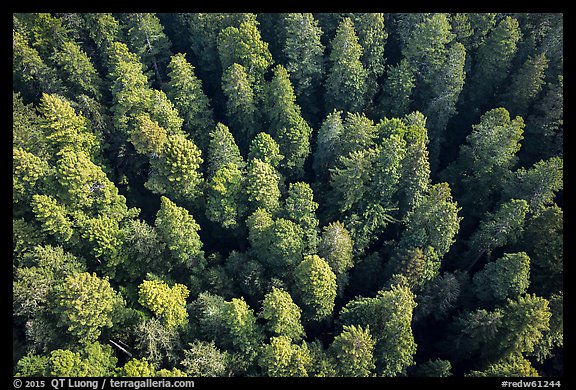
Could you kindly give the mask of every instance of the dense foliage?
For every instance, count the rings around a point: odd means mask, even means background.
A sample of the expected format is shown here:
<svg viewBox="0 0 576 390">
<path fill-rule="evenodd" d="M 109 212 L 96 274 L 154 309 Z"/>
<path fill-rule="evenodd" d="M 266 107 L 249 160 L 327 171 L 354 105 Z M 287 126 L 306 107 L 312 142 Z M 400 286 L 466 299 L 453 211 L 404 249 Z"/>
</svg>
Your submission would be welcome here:
<svg viewBox="0 0 576 390">
<path fill-rule="evenodd" d="M 13 373 L 18 376 L 418 376 L 561 376 L 563 363 L 563 14 L 529 13 L 390 13 L 204 13 L 13 13 Z"/>
</svg>

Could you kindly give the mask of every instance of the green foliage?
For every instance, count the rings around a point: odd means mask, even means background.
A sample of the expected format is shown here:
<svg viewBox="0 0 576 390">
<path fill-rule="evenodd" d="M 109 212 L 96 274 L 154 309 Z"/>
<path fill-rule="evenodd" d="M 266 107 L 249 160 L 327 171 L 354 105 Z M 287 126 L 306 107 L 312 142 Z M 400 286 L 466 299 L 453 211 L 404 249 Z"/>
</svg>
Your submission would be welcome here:
<svg viewBox="0 0 576 390">
<path fill-rule="evenodd" d="M 139 55 L 142 63 L 149 68 L 153 68 L 158 82 L 162 82 L 162 74 L 160 69 L 160 65 L 165 63 L 170 54 L 169 50 L 171 43 L 164 33 L 164 29 L 157 16 L 152 13 L 131 13 L 122 15 L 125 24 L 127 43 L 131 51 Z"/>
<path fill-rule="evenodd" d="M 203 270 L 204 265 L 204 253 L 202 250 L 202 243 L 198 234 L 200 227 L 186 209 L 177 205 L 169 199 L 165 197 L 161 197 L 161 206 L 156 216 L 155 224 L 159 234 L 162 239 L 167 245 L 176 263 L 181 263 L 186 265 L 197 271 Z"/>
<path fill-rule="evenodd" d="M 209 133 L 210 139 L 207 151 L 207 159 L 209 163 L 208 170 L 208 177 L 212 177 L 215 173 L 217 171 L 225 165 L 229 164 L 236 165 L 240 170 L 244 165 L 244 161 L 236 144 L 233 136 L 230 132 L 227 126 L 223 125 L 222 123 L 218 123 L 213 131 Z"/>
<path fill-rule="evenodd" d="M 280 162 L 284 159 L 284 155 L 281 154 L 279 145 L 268 133 L 260 132 L 254 137 L 250 143 L 248 158 L 249 160 L 258 159 L 269 164 L 277 170 Z"/>
<path fill-rule="evenodd" d="M 70 240 L 74 232 L 73 225 L 68 216 L 66 209 L 53 198 L 45 195 L 33 195 L 31 205 L 33 211 L 41 225 L 43 231 L 53 236 L 58 242 L 65 243 Z"/>
<path fill-rule="evenodd" d="M 68 85 L 69 93 L 73 96 L 77 96 L 81 94 L 85 94 L 94 98 L 99 101 L 102 95 L 100 90 L 102 81 L 95 67 L 91 62 L 89 57 L 78 44 L 70 41 L 65 41 L 56 50 L 51 58 L 60 70 L 61 74 L 61 78 Z"/>
<path fill-rule="evenodd" d="M 520 168 L 515 172 L 513 177 L 503 186 L 503 197 L 510 198 L 523 199 L 527 201 L 532 213 L 538 213 L 547 206 L 553 204 L 555 196 L 559 190 L 563 190 L 563 159 L 559 157 L 553 157 L 547 160 L 540 161 L 533 165 L 530 169 Z"/>
<path fill-rule="evenodd" d="M 118 376 L 123 377 L 152 377 L 156 375 L 156 371 L 153 365 L 148 362 L 146 358 L 137 359 L 132 357 L 123 367 L 117 369 Z"/>
<path fill-rule="evenodd" d="M 336 336 L 330 347 L 331 352 L 334 356 L 337 363 L 336 368 L 338 376 L 351 377 L 362 377 L 371 376 L 372 371 L 375 369 L 373 354 L 375 343 L 370 333 L 369 326 L 364 329 L 353 325 L 349 326 L 345 325 L 341 333 Z"/>
<path fill-rule="evenodd" d="M 212 111 L 209 98 L 205 94 L 202 88 L 202 83 L 197 77 L 194 70 L 194 66 L 187 62 L 184 54 L 179 53 L 171 57 L 168 67 L 169 71 L 168 75 L 169 79 L 167 94 L 184 120 L 184 127 L 191 136 L 196 145 L 204 147 L 207 141 L 205 133 L 214 127 L 214 122 L 212 118 Z"/>
<path fill-rule="evenodd" d="M 540 294 L 547 296 L 552 293 L 563 290 L 563 210 L 554 204 L 553 206 L 543 209 L 539 214 L 534 215 L 527 219 L 524 233 L 522 239 L 522 247 L 524 247 L 531 260 L 531 290 Z"/>
<path fill-rule="evenodd" d="M 188 320 L 188 314 L 185 307 L 187 298 L 189 294 L 188 288 L 184 285 L 176 283 L 171 287 L 163 282 L 155 280 L 145 280 L 138 286 L 138 291 L 139 297 L 138 302 L 152 311 L 167 328 L 174 328 L 185 325 Z"/>
<path fill-rule="evenodd" d="M 511 112 L 524 116 L 532 102 L 541 91 L 544 84 L 545 74 L 549 62 L 544 52 L 538 55 L 527 59 L 522 66 L 513 76 L 509 92 L 505 95 L 505 100 Z"/>
<path fill-rule="evenodd" d="M 459 157 L 443 172 L 452 184 L 457 198 L 471 217 L 475 219 L 487 210 L 492 196 L 500 190 L 507 176 L 516 163 L 517 159 L 516 154 L 520 149 L 520 142 L 523 138 L 524 121 L 520 116 L 512 120 L 507 110 L 503 108 L 496 108 L 485 113 L 480 119 L 480 123 L 472 126 L 473 130 L 466 138 L 467 144 L 461 145 Z M 465 190 L 471 186 L 477 189 L 473 192 Z"/>
<path fill-rule="evenodd" d="M 512 242 L 518 238 L 522 232 L 525 217 L 528 210 L 528 203 L 523 200 L 513 199 L 508 202 L 501 204 L 497 210 L 493 213 L 487 213 L 485 218 L 480 222 L 480 226 L 472 235 L 468 243 L 469 255 L 472 260 L 469 266 L 469 270 L 484 253 L 489 253 L 496 248 L 501 247 L 508 243 Z"/>
<path fill-rule="evenodd" d="M 297 182 L 295 183 L 290 183 L 288 190 L 284 208 L 287 218 L 298 224 L 303 229 L 306 244 L 306 248 L 305 252 L 310 253 L 315 253 L 319 241 L 318 234 L 318 228 L 319 222 L 315 214 L 319 204 L 315 202 L 313 198 L 313 191 L 307 183 L 303 182 Z"/>
<path fill-rule="evenodd" d="M 292 343 L 291 339 L 285 336 L 271 337 L 270 344 L 264 345 L 259 361 L 259 364 L 262 368 L 266 376 L 275 377 L 304 377 L 308 376 L 308 371 L 312 361 L 309 351 L 305 343 L 301 346 Z"/>
<path fill-rule="evenodd" d="M 272 63 L 272 56 L 268 49 L 268 44 L 262 40 L 256 21 L 247 19 L 241 22 L 238 27 L 232 26 L 224 28 L 218 35 L 217 41 L 219 57 L 223 69 L 227 69 L 232 65 L 236 63 L 242 66 L 246 69 L 249 80 L 257 86 L 256 91 L 263 81 L 264 74 Z"/>
<path fill-rule="evenodd" d="M 304 259 L 296 268 L 294 272 L 294 289 L 297 300 L 302 308 L 305 320 L 311 322 L 319 322 L 331 315 L 334 307 L 334 303 L 337 288 L 336 283 L 336 277 L 325 260 L 316 255 L 307 255 Z"/>
<path fill-rule="evenodd" d="M 310 138 L 312 133 L 312 129 L 301 115 L 300 107 L 296 103 L 296 97 L 287 71 L 282 65 L 278 65 L 273 70 L 274 75 L 270 83 L 265 86 L 266 97 L 265 106 L 266 116 L 269 123 L 271 134 L 278 143 L 281 152 L 285 158 L 281 161 L 281 166 L 287 173 L 288 177 L 298 178 L 303 176 L 304 163 L 310 152 Z"/>
<path fill-rule="evenodd" d="M 339 295 L 342 296 L 344 290 L 348 283 L 348 271 L 354 266 L 353 251 L 353 242 L 348 231 L 341 222 L 336 221 L 330 223 L 323 228 L 321 240 L 318 247 L 318 254 L 326 260 L 336 277 Z"/>
<path fill-rule="evenodd" d="M 162 155 L 150 161 L 152 171 L 147 182 L 145 183 L 145 187 L 155 193 L 162 194 L 175 198 L 177 200 L 192 201 L 200 195 L 200 188 L 203 182 L 202 176 L 199 170 L 203 160 L 201 156 L 201 152 L 192 141 L 181 135 L 171 135 L 166 141 Z"/>
<path fill-rule="evenodd" d="M 472 370 L 465 376 L 474 377 L 507 377 L 511 378 L 516 377 L 538 377 L 540 376 L 529 360 L 525 359 L 524 357 L 515 355 L 504 359 L 488 366 L 485 370 L 481 371 Z"/>
<path fill-rule="evenodd" d="M 215 172 L 207 183 L 206 193 L 206 216 L 209 220 L 219 223 L 225 228 L 236 228 L 240 226 L 240 222 L 243 218 L 246 212 L 246 200 L 245 200 L 243 171 L 240 170 L 237 164 L 231 163 L 226 163 Z"/>
<path fill-rule="evenodd" d="M 350 18 L 344 18 L 340 23 L 331 44 L 332 48 L 329 59 L 330 66 L 327 72 L 327 77 L 325 85 L 326 89 L 326 111 L 329 112 L 335 109 L 351 112 L 361 112 L 364 106 L 368 87 L 367 84 L 368 72 L 365 68 L 360 60 L 363 53 L 363 49 L 358 42 L 358 37 L 355 30 L 354 24 Z"/>
<path fill-rule="evenodd" d="M 258 316 L 267 321 L 266 328 L 270 333 L 276 336 L 284 336 L 290 339 L 294 342 L 298 342 L 305 334 L 304 330 L 300 322 L 301 310 L 293 301 L 289 293 L 272 286 L 272 290 L 266 295 L 262 304 L 262 310 Z"/>
<path fill-rule="evenodd" d="M 452 376 L 451 370 L 452 368 L 450 361 L 446 360 L 438 359 L 433 360 L 429 360 L 421 364 L 417 367 L 416 372 L 414 376 L 421 377 L 448 377 Z"/>
<path fill-rule="evenodd" d="M 13 375 L 44 377 L 132 376 L 137 377 L 307 376 L 330 377 L 562 376 L 563 369 L 563 209 L 566 205 L 563 163 L 563 13 L 64 13 L 13 13 L 12 238 Z"/>
<path fill-rule="evenodd" d="M 242 146 L 244 147 L 253 136 L 257 130 L 256 126 L 258 115 L 252 81 L 250 81 L 245 67 L 234 62 L 230 67 L 226 68 L 222 78 L 222 90 L 226 98 L 226 113 L 232 128 L 240 136 L 239 138 L 245 140 Z"/>
<path fill-rule="evenodd" d="M 89 130 L 89 122 L 81 115 L 76 114 L 69 102 L 55 95 L 43 94 L 39 107 L 39 111 L 43 118 L 41 123 L 45 130 L 46 135 L 46 139 L 55 152 L 65 149 L 67 150 L 82 151 L 94 158 L 98 152 L 99 145 L 95 135 Z"/>
<path fill-rule="evenodd" d="M 137 152 L 141 154 L 154 155 L 158 156 L 162 154 L 164 147 L 167 143 L 168 137 L 166 130 L 159 126 L 157 122 L 153 121 L 148 114 L 141 114 L 136 119 L 136 126 L 130 135 L 130 140 Z"/>
<path fill-rule="evenodd" d="M 323 32 L 319 26 L 317 21 L 311 13 L 287 13 L 283 20 L 285 33 L 285 40 L 283 43 L 282 53 L 286 58 L 286 68 L 289 73 L 297 98 L 298 102 L 305 112 L 315 113 L 314 107 L 316 107 L 315 96 L 316 98 L 321 83 L 324 71 L 324 63 L 323 59 L 324 49 L 321 39 Z"/>
<path fill-rule="evenodd" d="M 168 315 L 160 317 L 167 318 L 164 325 L 158 318 L 153 318 L 140 322 L 136 328 L 136 347 L 147 360 L 156 367 L 160 367 L 165 359 L 172 362 L 176 360 L 176 351 L 180 349 L 178 334 L 177 329 L 168 325 Z M 158 313 L 162 310 L 158 308 L 154 311 Z"/>
<path fill-rule="evenodd" d="M 483 270 L 474 275 L 473 282 L 477 297 L 484 301 L 503 301 L 507 298 L 516 298 L 525 293 L 529 286 L 530 258 L 523 252 L 518 253 L 508 253 L 496 261 L 486 264 Z"/>
<path fill-rule="evenodd" d="M 46 64 L 35 49 L 30 46 L 27 38 L 17 31 L 13 30 L 13 81 L 14 87 L 23 92 L 24 96 L 28 99 L 38 99 L 42 93 L 62 93 L 64 90 L 61 82 L 57 77 L 55 71 Z"/>
<path fill-rule="evenodd" d="M 415 86 L 416 79 L 410 64 L 407 59 L 402 59 L 396 66 L 388 66 L 387 75 L 382 88 L 383 90 L 380 102 L 380 110 L 384 113 L 379 116 L 399 117 L 408 113 L 412 100 L 412 92 Z"/>
<path fill-rule="evenodd" d="M 279 187 L 281 176 L 271 165 L 256 158 L 249 161 L 247 169 L 246 182 L 246 192 L 251 211 L 260 207 L 266 209 L 272 213 L 276 212 L 280 206 L 280 191 Z"/>
<path fill-rule="evenodd" d="M 329 179 L 329 169 L 334 167 L 341 148 L 340 140 L 344 131 L 344 127 L 342 119 L 342 112 L 334 110 L 323 121 L 318 133 L 316 140 L 316 151 L 314 155 L 313 168 L 317 178 L 324 180 Z"/>
<path fill-rule="evenodd" d="M 86 344 L 95 341 L 100 335 L 103 328 L 112 326 L 112 316 L 116 307 L 123 304 L 121 299 L 110 285 L 107 277 L 101 278 L 93 273 L 82 272 L 67 276 L 56 292 L 56 311 L 59 315 L 59 321 L 67 327 L 67 331 L 77 338 L 79 342 Z"/>
<path fill-rule="evenodd" d="M 230 371 L 227 352 L 223 352 L 215 346 L 214 342 L 205 342 L 196 340 L 189 344 L 187 349 L 184 350 L 184 358 L 180 363 L 185 373 L 192 377 L 225 377 Z"/>
<path fill-rule="evenodd" d="M 399 278 L 400 282 L 391 285 L 390 289 L 379 291 L 375 298 L 360 297 L 348 302 L 341 310 L 339 318 L 340 324 L 368 327 L 375 341 L 374 357 L 376 361 L 376 373 L 385 376 L 396 376 L 405 372 L 406 368 L 413 364 L 413 356 L 416 351 L 416 344 L 411 330 L 412 313 L 415 306 L 414 295 L 407 286 L 405 279 Z"/>
<path fill-rule="evenodd" d="M 13 202 L 16 206 L 19 202 L 26 204 L 30 202 L 32 195 L 36 194 L 41 191 L 44 177 L 49 174 L 49 166 L 47 162 L 32 154 L 20 148 L 13 148 Z"/>
<path fill-rule="evenodd" d="M 475 63 L 471 72 L 470 87 L 472 94 L 473 100 L 476 104 L 485 102 L 485 100 L 491 96 L 506 78 L 512 65 L 512 61 L 517 50 L 517 44 L 521 37 L 521 33 L 518 21 L 514 17 L 506 16 L 492 29 L 478 49 Z"/>
</svg>

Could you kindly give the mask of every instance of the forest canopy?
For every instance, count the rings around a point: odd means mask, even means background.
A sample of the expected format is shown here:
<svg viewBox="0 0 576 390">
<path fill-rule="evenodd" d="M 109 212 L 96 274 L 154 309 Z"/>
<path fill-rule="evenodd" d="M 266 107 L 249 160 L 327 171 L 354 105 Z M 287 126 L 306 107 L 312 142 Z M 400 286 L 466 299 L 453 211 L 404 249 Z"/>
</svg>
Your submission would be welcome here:
<svg viewBox="0 0 576 390">
<path fill-rule="evenodd" d="M 563 13 L 14 13 L 13 24 L 13 372 L 15 376 L 133 376 L 466 377 L 563 376 Z"/>
</svg>

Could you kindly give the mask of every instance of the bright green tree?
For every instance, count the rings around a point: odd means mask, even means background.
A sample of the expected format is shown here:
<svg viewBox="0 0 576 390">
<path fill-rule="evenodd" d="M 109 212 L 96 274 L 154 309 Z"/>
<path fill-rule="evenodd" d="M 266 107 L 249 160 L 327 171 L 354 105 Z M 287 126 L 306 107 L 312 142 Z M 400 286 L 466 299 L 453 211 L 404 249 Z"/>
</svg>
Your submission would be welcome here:
<svg viewBox="0 0 576 390">
<path fill-rule="evenodd" d="M 251 211 L 260 207 L 264 208 L 274 214 L 280 207 L 280 191 L 279 187 L 280 181 L 280 175 L 271 165 L 256 158 L 249 161 L 247 169 L 246 182 L 246 191 L 248 199 Z"/>
<path fill-rule="evenodd" d="M 421 248 L 432 247 L 440 260 L 447 253 L 454 242 L 459 229 L 462 217 L 458 216 L 460 209 L 457 203 L 453 200 L 448 183 L 439 183 L 430 187 L 421 200 L 411 212 L 409 212 L 405 219 L 406 230 L 402 234 L 399 244 L 400 248 L 417 247 Z M 435 218 L 429 218 L 432 214 Z"/>
<path fill-rule="evenodd" d="M 338 376 L 351 377 L 366 377 L 370 376 L 375 368 L 373 354 L 375 342 L 371 335 L 369 326 L 364 329 L 360 326 L 350 325 L 344 325 L 341 333 L 336 336 L 330 347 L 330 351 L 335 357 Z"/>
<path fill-rule="evenodd" d="M 201 270 L 205 267 L 204 253 L 202 249 L 202 243 L 198 234 L 200 227 L 186 209 L 177 205 L 166 197 L 162 196 L 160 208 L 156 216 L 155 225 L 160 236 L 167 245 L 176 264 L 183 264 L 190 267 L 196 272 Z"/>
<path fill-rule="evenodd" d="M 266 376 L 273 377 L 307 377 L 312 361 L 309 351 L 305 343 L 301 345 L 293 344 L 291 339 L 285 336 L 271 337 L 270 343 L 263 346 L 261 355 L 258 363 L 263 370 Z"/>
<path fill-rule="evenodd" d="M 512 113 L 523 116 L 526 115 L 531 104 L 542 90 L 545 82 L 545 73 L 548 67 L 549 61 L 544 52 L 538 55 L 532 56 L 527 59 L 522 66 L 512 77 L 512 82 L 507 93 L 504 96 L 505 104 Z"/>
<path fill-rule="evenodd" d="M 67 327 L 68 332 L 78 339 L 81 343 L 86 344 L 95 341 L 100 335 L 103 328 L 112 326 L 112 316 L 116 307 L 123 304 L 120 297 L 110 285 L 107 277 L 101 278 L 94 273 L 81 272 L 68 276 L 57 290 L 56 295 L 57 306 L 55 310 L 58 314 L 60 323 Z"/>
<path fill-rule="evenodd" d="M 384 376 L 394 376 L 404 373 L 407 367 L 413 365 L 413 356 L 416 351 L 416 345 L 411 327 L 413 309 L 416 305 L 413 294 L 401 276 L 398 283 L 393 283 L 389 289 L 379 291 L 375 298 L 359 297 L 347 303 L 340 312 L 339 322 L 343 325 L 352 325 L 368 327 L 376 343 L 374 353 L 376 364 L 376 372 Z"/>
<path fill-rule="evenodd" d="M 234 137 L 226 125 L 218 123 L 215 128 L 209 133 L 210 140 L 208 144 L 207 154 L 208 166 L 208 177 L 212 177 L 216 171 L 217 171 L 226 164 L 231 164 L 236 165 L 240 170 L 244 165 L 244 161 L 236 144 Z"/>
<path fill-rule="evenodd" d="M 531 290 L 544 296 L 563 290 L 563 246 L 564 242 L 563 237 L 563 210 L 554 204 L 553 206 L 543 209 L 539 214 L 530 216 L 527 220 L 525 230 L 522 238 L 519 242 L 519 246 L 530 256 L 531 262 Z"/>
<path fill-rule="evenodd" d="M 272 335 L 279 336 L 284 336 L 290 339 L 294 342 L 299 342 L 305 333 L 300 321 L 301 310 L 293 301 L 289 293 L 273 286 L 271 291 L 267 293 L 262 304 L 262 310 L 258 316 L 267 321 L 265 327 Z"/>
<path fill-rule="evenodd" d="M 330 267 L 325 260 L 316 255 L 304 256 L 304 260 L 296 267 L 294 274 L 294 294 L 303 310 L 303 315 L 306 321 L 313 322 L 319 322 L 331 315 L 334 307 L 334 301 L 337 293 L 336 278 Z"/>
<path fill-rule="evenodd" d="M 559 157 L 553 157 L 547 160 L 543 160 L 538 162 L 528 169 L 520 168 L 516 171 L 509 181 L 504 184 L 503 193 L 504 198 L 510 198 L 523 199 L 527 201 L 532 213 L 537 213 L 553 203 L 557 192 L 563 189 L 563 159 Z"/>
<path fill-rule="evenodd" d="M 517 19 L 511 16 L 507 16 L 500 20 L 494 29 L 492 29 L 478 49 L 468 85 L 471 99 L 476 106 L 482 105 L 491 99 L 498 88 L 506 78 L 512 65 L 512 61 L 517 51 L 517 45 L 521 37 L 520 27 Z"/>
<path fill-rule="evenodd" d="M 130 141 L 133 145 L 137 153 L 153 156 L 159 156 L 162 154 L 168 139 L 167 133 L 165 129 L 158 125 L 158 123 L 152 120 L 148 114 L 142 114 L 136 117 L 136 126 L 132 131 L 130 135 Z"/>
<path fill-rule="evenodd" d="M 278 144 L 268 133 L 260 132 L 251 140 L 249 150 L 248 159 L 258 159 L 269 164 L 274 168 L 278 169 L 280 163 L 284 158 L 280 151 L 280 148 Z"/>
<path fill-rule="evenodd" d="M 175 199 L 185 201 L 195 201 L 200 194 L 203 179 L 200 171 L 200 167 L 203 162 L 201 152 L 193 142 L 182 135 L 173 135 L 168 137 L 164 147 L 163 153 L 157 158 L 151 160 L 151 172 L 147 181 L 144 186 L 155 193 L 169 196 Z"/>
<path fill-rule="evenodd" d="M 512 355 L 487 366 L 483 371 L 473 370 L 464 375 L 471 377 L 508 377 L 512 378 L 517 377 L 539 377 L 538 371 L 532 366 L 531 362 L 520 355 Z"/>
<path fill-rule="evenodd" d="M 139 297 L 138 302 L 143 306 L 151 310 L 161 321 L 167 328 L 173 328 L 185 325 L 188 321 L 188 314 L 186 310 L 186 299 L 189 294 L 188 288 L 184 285 L 176 283 L 171 287 L 164 282 L 153 280 L 145 280 L 138 286 L 138 293 Z"/>
<path fill-rule="evenodd" d="M 318 253 L 330 266 L 335 275 L 338 288 L 339 297 L 343 295 L 344 290 L 348 283 L 348 271 L 354 266 L 353 251 L 353 242 L 347 229 L 340 221 L 335 221 L 330 223 L 323 228 L 321 240 L 318 247 Z"/>
</svg>

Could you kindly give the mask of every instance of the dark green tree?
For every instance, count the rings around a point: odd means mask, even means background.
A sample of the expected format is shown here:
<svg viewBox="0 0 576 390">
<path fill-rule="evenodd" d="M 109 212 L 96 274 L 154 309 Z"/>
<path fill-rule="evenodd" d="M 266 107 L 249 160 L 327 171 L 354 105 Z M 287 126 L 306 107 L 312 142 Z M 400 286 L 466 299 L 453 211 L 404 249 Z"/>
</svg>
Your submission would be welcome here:
<svg viewBox="0 0 576 390">
<path fill-rule="evenodd" d="M 330 65 L 327 72 L 327 78 L 325 84 L 326 92 L 325 96 L 327 113 L 337 109 L 349 112 L 361 112 L 365 105 L 368 88 L 367 82 L 368 72 L 364 67 L 360 59 L 363 53 L 363 49 L 358 42 L 358 37 L 355 30 L 354 24 L 350 18 L 345 18 L 340 22 L 335 36 L 331 43 L 332 48 L 330 54 Z"/>
<path fill-rule="evenodd" d="M 196 76 L 194 66 L 187 61 L 184 54 L 179 53 L 171 57 L 168 67 L 169 71 L 168 75 L 169 79 L 167 92 L 168 96 L 178 110 L 179 114 L 184 120 L 184 128 L 191 136 L 193 141 L 203 149 L 207 144 L 206 133 L 214 127 L 213 115 L 210 100 L 205 94 L 202 87 L 202 82 Z"/>
<path fill-rule="evenodd" d="M 286 68 L 289 73 L 295 91 L 297 102 L 302 108 L 306 118 L 316 115 L 318 111 L 322 109 L 316 102 L 324 72 L 324 63 L 323 59 L 324 47 L 321 42 L 322 30 L 311 13 L 287 13 L 283 19 L 285 39 L 283 43 L 282 52 L 286 59 Z"/>
<path fill-rule="evenodd" d="M 165 76 L 166 66 L 169 60 L 171 42 L 165 34 L 163 26 L 157 16 L 153 13 L 130 13 L 122 15 L 125 24 L 127 43 L 131 51 L 139 55 L 141 61 L 148 69 L 153 70 L 157 81 L 160 86 Z"/>
<path fill-rule="evenodd" d="M 312 134 L 312 129 L 301 115 L 300 107 L 296 103 L 296 96 L 292 87 L 287 70 L 281 65 L 277 65 L 273 70 L 274 75 L 270 83 L 266 85 L 266 115 L 270 128 L 270 132 L 274 139 L 278 142 L 281 152 L 285 157 L 280 164 L 282 169 L 286 172 L 287 176 L 294 178 L 302 177 L 304 173 L 304 164 L 306 159 L 310 153 L 310 138 Z"/>
<path fill-rule="evenodd" d="M 529 286 L 530 282 L 530 259 L 527 254 L 523 252 L 517 253 L 507 253 L 502 257 L 485 265 L 484 269 L 476 273 L 473 278 L 473 284 L 476 295 L 480 300 L 490 302 L 499 302 L 503 301 L 507 298 L 516 298 L 525 293 Z"/>
</svg>

